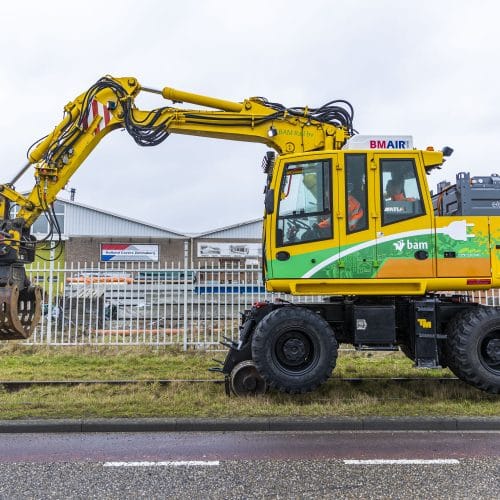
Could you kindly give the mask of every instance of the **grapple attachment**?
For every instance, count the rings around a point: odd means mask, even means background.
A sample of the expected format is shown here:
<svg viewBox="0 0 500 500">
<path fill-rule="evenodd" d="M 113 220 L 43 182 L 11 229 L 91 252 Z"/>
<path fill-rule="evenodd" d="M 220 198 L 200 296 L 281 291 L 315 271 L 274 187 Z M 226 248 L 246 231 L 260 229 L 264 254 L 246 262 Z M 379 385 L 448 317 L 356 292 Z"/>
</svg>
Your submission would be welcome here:
<svg viewBox="0 0 500 500">
<path fill-rule="evenodd" d="M 26 339 L 31 335 L 37 324 L 41 315 L 41 308 L 42 296 L 41 287 L 29 286 L 20 291 L 18 285 L 7 285 L 0 288 L 0 340 Z"/>
</svg>

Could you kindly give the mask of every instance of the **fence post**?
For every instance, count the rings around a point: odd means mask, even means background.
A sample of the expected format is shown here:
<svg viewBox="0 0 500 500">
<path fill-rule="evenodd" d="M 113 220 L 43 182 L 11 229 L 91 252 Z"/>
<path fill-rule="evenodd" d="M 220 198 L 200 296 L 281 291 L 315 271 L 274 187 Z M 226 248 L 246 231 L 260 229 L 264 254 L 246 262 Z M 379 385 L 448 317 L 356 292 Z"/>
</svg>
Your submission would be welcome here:
<svg viewBox="0 0 500 500">
<path fill-rule="evenodd" d="M 188 340 L 187 336 L 188 326 L 188 281 L 188 242 L 187 239 L 184 243 L 184 279 L 183 316 L 183 347 L 184 351 L 187 351 L 187 346 Z"/>
<path fill-rule="evenodd" d="M 47 332 L 46 341 L 49 346 L 52 342 L 52 324 L 53 302 L 53 290 L 54 270 L 55 248 L 55 242 L 51 241 L 49 243 L 49 270 L 48 299 L 47 322 Z"/>
</svg>

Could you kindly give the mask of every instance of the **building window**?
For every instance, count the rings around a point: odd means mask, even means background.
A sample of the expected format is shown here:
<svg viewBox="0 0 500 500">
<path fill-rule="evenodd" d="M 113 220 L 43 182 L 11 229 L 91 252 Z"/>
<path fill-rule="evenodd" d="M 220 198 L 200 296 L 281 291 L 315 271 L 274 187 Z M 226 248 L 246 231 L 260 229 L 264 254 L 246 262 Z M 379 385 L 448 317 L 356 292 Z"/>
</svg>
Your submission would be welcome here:
<svg viewBox="0 0 500 500">
<path fill-rule="evenodd" d="M 31 225 L 31 233 L 45 235 L 49 234 L 49 221 L 46 214 L 42 213 L 35 222 Z M 64 223 L 65 215 L 65 205 L 57 201 L 54 204 L 54 211 L 57 222 L 59 226 L 60 233 L 63 234 L 65 227 Z M 19 211 L 19 205 L 13 205 L 11 212 L 11 217 L 16 218 Z M 53 232 L 56 233 L 57 232 L 56 228 L 53 228 Z"/>
<path fill-rule="evenodd" d="M 46 214 L 41 214 L 32 226 L 31 231 L 32 234 L 49 234 L 49 221 Z M 57 201 L 54 204 L 54 209 L 55 215 L 61 234 L 64 233 L 65 205 Z M 52 228 L 54 232 L 57 232 L 56 228 Z"/>
</svg>

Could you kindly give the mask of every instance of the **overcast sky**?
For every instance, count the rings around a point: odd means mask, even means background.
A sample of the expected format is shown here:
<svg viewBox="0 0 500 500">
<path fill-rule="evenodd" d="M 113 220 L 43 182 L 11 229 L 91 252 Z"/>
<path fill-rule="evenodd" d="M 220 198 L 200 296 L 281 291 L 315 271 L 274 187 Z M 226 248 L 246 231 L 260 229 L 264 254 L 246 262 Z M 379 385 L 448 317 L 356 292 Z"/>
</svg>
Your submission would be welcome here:
<svg viewBox="0 0 500 500">
<path fill-rule="evenodd" d="M 500 134 L 499 5 L 498 1 L 422 0 L 418 2 L 351 0 L 254 0 L 250 2 L 231 0 L 184 0 L 180 2 L 161 0 L 22 1 L 2 3 L 0 36 L 1 182 L 10 181 L 25 162 L 27 147 L 50 131 L 61 120 L 63 107 L 105 74 L 136 77 L 142 85 L 160 88 L 167 86 L 236 101 L 258 95 L 288 106 L 308 105 L 314 108 L 332 99 L 347 99 L 355 107 L 355 128 L 361 133 L 413 135 L 415 147 L 450 145 L 456 151 L 443 169 L 429 177 L 432 189 L 442 179 L 454 180 L 456 172 L 469 171 L 475 176 L 500 171 L 500 162 L 497 156 Z M 262 217 L 264 177 L 259 166 L 267 148 L 262 145 L 174 135 L 155 148 L 140 148 L 126 132 L 114 131 L 103 140 L 70 181 L 78 202 L 182 232 L 199 232 Z M 33 177 L 31 171 L 15 186 L 20 190 L 32 188 Z M 172 103 L 160 99 L 144 101 L 147 106 L 164 106 Z"/>
</svg>

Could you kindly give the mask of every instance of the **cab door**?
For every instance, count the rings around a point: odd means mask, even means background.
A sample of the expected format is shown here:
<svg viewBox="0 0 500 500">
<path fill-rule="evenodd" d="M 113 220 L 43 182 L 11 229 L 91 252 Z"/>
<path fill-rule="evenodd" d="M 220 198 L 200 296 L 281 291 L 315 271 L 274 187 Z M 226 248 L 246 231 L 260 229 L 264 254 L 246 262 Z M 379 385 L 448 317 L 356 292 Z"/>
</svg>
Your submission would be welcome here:
<svg viewBox="0 0 500 500">
<path fill-rule="evenodd" d="M 376 253 L 377 267 L 376 278 L 429 278 L 435 276 L 435 258 L 433 218 L 433 210 L 428 196 L 423 196 L 424 169 L 420 153 L 415 151 L 406 153 L 398 152 L 374 153 L 373 156 L 376 173 L 375 200 L 378 207 L 378 214 L 375 219 L 376 227 Z"/>
<path fill-rule="evenodd" d="M 342 187 L 340 194 L 339 205 L 337 209 L 340 215 L 339 220 L 340 248 L 338 264 L 339 268 L 339 279 L 363 279 L 372 278 L 377 270 L 375 223 L 373 217 L 375 210 L 373 203 L 373 196 L 375 181 L 373 169 L 369 170 L 367 161 L 368 157 L 366 153 L 346 152 L 339 155 L 340 165 L 340 178 L 339 183 Z"/>
<path fill-rule="evenodd" d="M 266 231 L 267 277 L 271 280 L 293 280 L 310 277 L 320 263 L 333 260 L 334 264 L 321 266 L 318 277 L 327 278 L 338 278 L 338 268 L 336 260 L 338 253 L 338 223 L 333 215 L 332 204 L 337 195 L 337 186 L 334 180 L 334 166 L 337 162 L 337 154 L 321 155 L 316 154 L 306 155 L 301 154 L 291 158 L 287 157 L 286 161 L 275 166 L 274 195 L 274 207 L 272 215 L 266 217 Z M 279 290 L 279 285 L 274 284 L 275 290 Z"/>
</svg>

